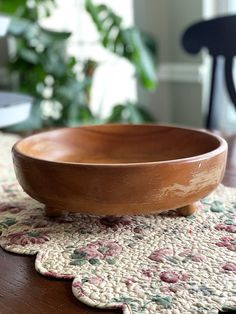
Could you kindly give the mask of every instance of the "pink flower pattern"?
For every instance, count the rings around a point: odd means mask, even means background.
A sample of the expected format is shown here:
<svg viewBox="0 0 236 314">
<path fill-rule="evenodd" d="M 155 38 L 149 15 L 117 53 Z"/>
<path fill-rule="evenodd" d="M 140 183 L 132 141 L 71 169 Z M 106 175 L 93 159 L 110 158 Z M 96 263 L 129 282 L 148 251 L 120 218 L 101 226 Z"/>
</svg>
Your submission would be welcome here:
<svg viewBox="0 0 236 314">
<path fill-rule="evenodd" d="M 16 214 L 22 211 L 23 210 L 25 209 L 21 207 L 16 205 L 4 203 L 0 203 L 0 213 L 2 212 L 6 212 L 6 211 L 12 214 Z"/>
<path fill-rule="evenodd" d="M 122 252 L 122 248 L 116 241 L 104 240 L 97 240 L 99 241 L 92 242 L 85 246 L 77 250 L 77 252 L 84 253 L 86 253 L 86 258 L 89 259 L 97 258 L 101 259 L 105 259 L 109 257 L 113 257 L 118 255 Z"/>
<path fill-rule="evenodd" d="M 179 281 L 188 281 L 190 277 L 188 274 L 185 274 L 179 273 L 175 271 L 164 271 L 159 274 L 161 280 L 168 283 L 177 283 Z"/>
<path fill-rule="evenodd" d="M 235 272 L 236 270 L 236 263 L 226 263 L 222 268 L 227 271 L 231 271 Z"/>
<path fill-rule="evenodd" d="M 98 276 L 94 276 L 96 277 L 93 277 L 89 279 L 89 283 L 93 284 L 91 285 L 97 285 L 95 286 L 99 285 L 104 281 L 102 277 Z"/>
<path fill-rule="evenodd" d="M 217 246 L 222 247 L 226 247 L 228 250 L 236 252 L 236 239 L 231 237 L 228 237 L 224 236 L 226 237 L 221 237 L 220 241 L 216 243 Z"/>
<path fill-rule="evenodd" d="M 76 290 L 76 294 L 80 297 L 86 296 L 85 295 L 85 291 L 84 293 L 83 285 L 78 281 L 76 281 L 72 283 L 73 290 Z"/>
<path fill-rule="evenodd" d="M 217 224 L 215 227 L 216 230 L 225 231 L 229 232 L 230 233 L 236 233 L 236 224 L 229 225 L 221 224 Z"/>
<path fill-rule="evenodd" d="M 173 255 L 173 250 L 169 248 L 160 248 L 162 249 L 158 249 L 154 251 L 153 251 L 149 257 L 149 259 L 150 259 L 157 262 L 164 262 L 166 257 Z"/>
<path fill-rule="evenodd" d="M 181 277 L 177 272 L 171 271 L 165 271 L 160 273 L 160 279 L 165 282 L 170 283 L 175 283 L 179 281 Z"/>
<path fill-rule="evenodd" d="M 33 231 L 22 232 L 14 233 L 7 236 L 7 244 L 10 245 L 19 245 L 24 246 L 32 244 L 42 244 L 50 240 L 50 236 L 43 232 L 39 232 L 35 231 L 31 230 Z"/>
</svg>

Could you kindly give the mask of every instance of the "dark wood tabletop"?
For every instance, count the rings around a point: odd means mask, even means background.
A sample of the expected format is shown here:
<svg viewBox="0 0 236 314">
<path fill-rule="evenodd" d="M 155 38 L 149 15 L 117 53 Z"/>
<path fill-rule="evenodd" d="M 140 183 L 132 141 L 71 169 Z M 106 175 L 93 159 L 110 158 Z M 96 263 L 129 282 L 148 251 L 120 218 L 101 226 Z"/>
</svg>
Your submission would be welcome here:
<svg viewBox="0 0 236 314">
<path fill-rule="evenodd" d="M 23 256 L 7 253 L 0 249 L 0 314 L 23 314 L 27 313 L 34 314 L 61 314 L 81 314 L 112 313 L 117 314 L 122 312 L 115 310 L 108 311 L 95 309 L 89 307 L 81 303 L 73 296 L 71 286 L 71 281 L 51 279 L 44 277 L 35 271 L 34 264 L 34 257 Z M 227 168 L 223 182 L 226 185 L 236 187 L 236 143 L 231 139 L 229 142 L 229 152 Z"/>
</svg>

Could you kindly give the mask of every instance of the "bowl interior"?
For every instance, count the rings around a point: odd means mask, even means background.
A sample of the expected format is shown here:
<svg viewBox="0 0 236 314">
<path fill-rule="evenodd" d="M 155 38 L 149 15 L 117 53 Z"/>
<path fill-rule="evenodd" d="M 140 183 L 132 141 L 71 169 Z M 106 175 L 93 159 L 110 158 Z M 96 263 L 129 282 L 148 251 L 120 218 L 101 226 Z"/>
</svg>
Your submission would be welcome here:
<svg viewBox="0 0 236 314">
<path fill-rule="evenodd" d="M 191 157 L 204 154 L 216 149 L 220 146 L 220 142 L 218 138 L 208 133 L 200 131 L 175 127 L 152 125 L 101 125 L 99 126 L 88 126 L 76 128 L 68 128 L 55 130 L 34 135 L 24 139 L 16 145 L 16 149 L 22 154 L 39 159 L 61 162 L 104 164 L 137 163 L 173 160 Z"/>
</svg>

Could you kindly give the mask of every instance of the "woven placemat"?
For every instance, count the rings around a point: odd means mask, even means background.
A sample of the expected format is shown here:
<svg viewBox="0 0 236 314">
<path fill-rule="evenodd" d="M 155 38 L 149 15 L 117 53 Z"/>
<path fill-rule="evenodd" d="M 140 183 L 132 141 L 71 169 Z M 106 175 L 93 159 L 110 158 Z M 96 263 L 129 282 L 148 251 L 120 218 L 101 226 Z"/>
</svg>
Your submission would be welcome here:
<svg viewBox="0 0 236 314">
<path fill-rule="evenodd" d="M 11 146 L 18 138 L 0 134 L 0 217 L 1 245 L 5 250 L 16 253 L 30 255 L 36 255 L 35 267 L 37 271 L 46 276 L 60 278 L 73 279 L 72 288 L 74 295 L 81 301 L 91 306 L 101 308 L 121 308 L 125 314 L 149 314 L 154 313 L 173 314 L 204 313 L 211 314 L 218 313 L 218 309 L 236 309 L 236 189 L 228 188 L 221 186 L 212 194 L 200 202 L 198 213 L 189 217 L 178 217 L 174 211 L 159 215 L 139 216 L 127 216 L 117 221 L 112 222 L 103 217 L 74 214 L 69 214 L 55 219 L 47 218 L 44 214 L 43 205 L 28 197 L 21 189 L 16 181 L 12 167 L 10 152 Z"/>
</svg>

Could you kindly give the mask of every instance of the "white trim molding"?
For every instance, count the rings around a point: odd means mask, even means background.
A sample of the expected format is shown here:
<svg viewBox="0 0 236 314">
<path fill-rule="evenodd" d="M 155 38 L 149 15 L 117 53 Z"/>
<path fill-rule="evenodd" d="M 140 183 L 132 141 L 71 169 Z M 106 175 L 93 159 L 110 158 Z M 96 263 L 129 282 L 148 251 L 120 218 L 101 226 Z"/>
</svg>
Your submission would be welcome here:
<svg viewBox="0 0 236 314">
<path fill-rule="evenodd" d="M 158 77 L 159 81 L 164 82 L 169 82 L 200 83 L 200 85 L 203 81 L 203 77 L 205 73 L 205 68 L 203 64 L 183 63 L 161 63 L 158 68 Z"/>
</svg>

